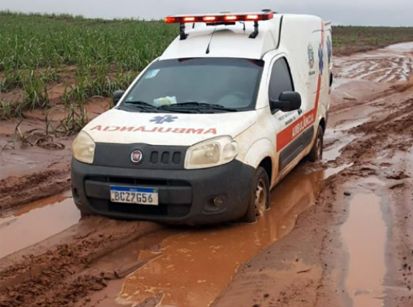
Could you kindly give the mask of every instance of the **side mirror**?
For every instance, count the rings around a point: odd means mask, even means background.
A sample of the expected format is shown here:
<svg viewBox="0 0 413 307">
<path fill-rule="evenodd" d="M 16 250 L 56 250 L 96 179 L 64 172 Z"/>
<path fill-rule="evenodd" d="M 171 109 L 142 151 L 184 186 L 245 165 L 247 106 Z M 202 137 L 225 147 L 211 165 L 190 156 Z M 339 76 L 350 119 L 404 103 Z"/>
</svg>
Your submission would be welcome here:
<svg viewBox="0 0 413 307">
<path fill-rule="evenodd" d="M 281 93 L 278 99 L 279 100 L 270 100 L 270 107 L 272 112 L 277 111 L 275 110 L 280 110 L 283 112 L 288 112 L 296 110 L 299 110 L 301 106 L 301 95 L 297 92 L 290 91 L 286 91 Z"/>
<path fill-rule="evenodd" d="M 124 95 L 125 91 L 123 90 L 116 90 L 113 94 L 113 103 L 116 104 L 117 104 L 123 95 Z"/>
</svg>

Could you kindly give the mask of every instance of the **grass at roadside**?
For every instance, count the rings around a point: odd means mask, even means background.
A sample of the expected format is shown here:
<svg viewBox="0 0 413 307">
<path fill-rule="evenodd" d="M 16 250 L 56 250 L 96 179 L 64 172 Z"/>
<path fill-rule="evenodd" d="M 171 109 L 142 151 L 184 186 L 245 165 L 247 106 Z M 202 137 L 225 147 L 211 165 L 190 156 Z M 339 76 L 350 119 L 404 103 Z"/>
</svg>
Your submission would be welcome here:
<svg viewBox="0 0 413 307">
<path fill-rule="evenodd" d="M 349 55 L 356 52 L 361 52 L 375 49 L 401 42 L 406 42 L 413 41 L 413 27 L 365 27 L 343 26 L 337 26 L 333 28 L 333 39 L 334 51 L 336 55 Z"/>
<path fill-rule="evenodd" d="M 96 96 L 109 97 L 114 90 L 125 87 L 132 81 L 136 74 L 161 53 L 176 35 L 177 31 L 176 26 L 169 26 L 160 21 L 116 20 L 112 21 L 97 19 L 88 19 L 63 15 L 16 14 L 0 11 L 0 120 L 22 115 L 24 111 L 40 108 L 47 108 L 51 106 L 50 94 L 56 86 L 62 89 L 59 97 L 54 102 L 65 104 L 70 111 L 74 103 L 80 106 L 91 97 Z"/>
</svg>

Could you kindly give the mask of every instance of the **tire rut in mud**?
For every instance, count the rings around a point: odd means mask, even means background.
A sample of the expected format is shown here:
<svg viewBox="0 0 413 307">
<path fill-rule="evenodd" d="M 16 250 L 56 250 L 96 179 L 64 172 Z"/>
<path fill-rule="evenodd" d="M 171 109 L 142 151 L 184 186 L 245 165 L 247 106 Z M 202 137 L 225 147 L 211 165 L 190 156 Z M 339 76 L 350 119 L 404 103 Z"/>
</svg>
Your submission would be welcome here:
<svg viewBox="0 0 413 307">
<path fill-rule="evenodd" d="M 364 156 L 373 156 L 380 152 L 391 151 L 393 153 L 398 150 L 405 152 L 411 148 L 413 144 L 413 97 L 396 103 L 387 105 L 371 120 L 359 126 L 352 128 L 349 133 L 361 136 L 344 148 L 341 159 L 357 162 Z"/>
<path fill-rule="evenodd" d="M 0 180 L 0 216 L 2 216 L 4 210 L 10 209 L 20 205 L 63 192 L 70 188 L 70 169 L 69 165 L 63 165 L 57 168 L 53 168 L 40 172 L 19 177 L 10 177 Z"/>
<path fill-rule="evenodd" d="M 109 280 L 121 278 L 128 272 L 139 264 L 137 259 L 128 263 L 113 261 L 114 265 L 109 267 L 99 265 L 101 259 L 139 239 L 151 233 L 155 232 L 160 228 L 156 224 L 137 222 L 124 222 L 108 220 L 98 217 L 91 217 L 81 221 L 76 227 L 90 228 L 90 232 L 77 234 L 63 244 L 59 244 L 37 254 L 24 255 L 15 259 L 13 254 L 6 259 L 7 266 L 0 267 L 0 306 L 65 306 L 72 305 L 86 296 L 92 291 L 99 291 L 106 287 Z"/>
</svg>

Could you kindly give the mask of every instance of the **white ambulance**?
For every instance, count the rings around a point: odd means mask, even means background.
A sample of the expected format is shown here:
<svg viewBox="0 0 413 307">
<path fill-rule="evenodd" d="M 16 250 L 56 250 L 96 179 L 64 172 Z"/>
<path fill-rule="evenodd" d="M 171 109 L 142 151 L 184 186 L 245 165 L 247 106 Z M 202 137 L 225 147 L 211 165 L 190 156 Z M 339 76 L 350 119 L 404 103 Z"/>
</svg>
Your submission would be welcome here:
<svg viewBox="0 0 413 307">
<path fill-rule="evenodd" d="M 332 50 L 331 26 L 316 16 L 280 14 L 266 10 L 256 13 L 235 13 L 175 16 L 165 18 L 166 23 L 179 23 L 180 34 L 161 55 L 142 71 L 125 92 L 114 93 L 115 107 L 93 120 L 79 133 L 73 144 L 72 177 L 72 192 L 76 204 L 83 214 L 100 214 L 112 217 L 160 221 L 169 223 L 206 224 L 237 220 L 254 221 L 268 209 L 270 204 L 270 190 L 305 157 L 315 162 L 321 158 L 324 133 L 330 101 Z"/>
</svg>

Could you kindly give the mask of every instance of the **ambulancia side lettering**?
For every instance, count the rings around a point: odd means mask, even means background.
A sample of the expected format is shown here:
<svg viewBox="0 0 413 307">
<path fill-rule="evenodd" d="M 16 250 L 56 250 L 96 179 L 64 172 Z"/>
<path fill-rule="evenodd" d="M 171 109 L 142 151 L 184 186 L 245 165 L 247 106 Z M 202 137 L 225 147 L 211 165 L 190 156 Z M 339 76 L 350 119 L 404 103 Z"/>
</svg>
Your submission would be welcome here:
<svg viewBox="0 0 413 307">
<path fill-rule="evenodd" d="M 217 135 L 217 128 L 202 129 L 204 128 L 187 128 L 155 127 L 151 127 L 141 126 L 137 127 L 133 126 L 107 126 L 97 125 L 90 129 L 91 131 L 112 132 L 134 132 L 157 133 L 164 133 L 187 134 L 195 134 L 199 135 L 204 134 L 202 135 L 210 134 Z"/>
<path fill-rule="evenodd" d="M 293 127 L 292 133 L 292 137 L 294 138 L 308 127 L 314 122 L 314 113 L 312 112 L 307 115 Z"/>
</svg>

